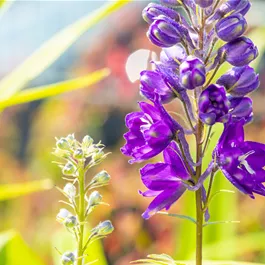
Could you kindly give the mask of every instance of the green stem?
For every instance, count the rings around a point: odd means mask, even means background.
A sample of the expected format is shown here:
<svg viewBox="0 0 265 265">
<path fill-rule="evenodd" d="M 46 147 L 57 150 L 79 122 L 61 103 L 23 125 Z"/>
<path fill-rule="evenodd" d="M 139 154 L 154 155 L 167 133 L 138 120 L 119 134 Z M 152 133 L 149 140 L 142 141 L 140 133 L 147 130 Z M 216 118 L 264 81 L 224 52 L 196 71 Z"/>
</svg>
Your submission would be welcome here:
<svg viewBox="0 0 265 265">
<path fill-rule="evenodd" d="M 202 250 L 203 230 L 203 219 L 202 198 L 202 189 L 200 188 L 196 193 L 195 198 L 196 196 L 196 265 L 202 265 Z M 202 147 L 203 129 L 203 125 L 201 121 L 199 119 L 198 123 L 196 137 L 196 149 L 197 151 L 196 156 L 197 162 L 199 161 L 202 155 Z M 196 167 L 196 177 L 197 181 L 200 178 L 202 171 L 202 164 Z"/>
<path fill-rule="evenodd" d="M 84 231 L 85 211 L 85 178 L 84 165 L 83 165 L 80 167 L 78 180 L 79 180 L 79 207 L 78 214 L 80 225 L 79 235 L 78 240 L 78 244 L 77 255 L 78 257 L 82 257 L 83 255 L 83 249 L 84 235 Z M 83 265 L 83 258 L 81 258 L 77 260 L 77 265 Z"/>
</svg>

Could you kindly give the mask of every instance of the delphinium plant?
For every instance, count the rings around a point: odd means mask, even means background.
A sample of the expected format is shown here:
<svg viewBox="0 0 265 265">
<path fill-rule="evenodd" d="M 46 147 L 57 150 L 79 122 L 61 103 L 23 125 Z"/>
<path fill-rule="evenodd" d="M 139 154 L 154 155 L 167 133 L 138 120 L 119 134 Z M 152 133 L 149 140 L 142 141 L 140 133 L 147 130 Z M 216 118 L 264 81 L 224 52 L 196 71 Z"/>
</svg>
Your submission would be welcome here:
<svg viewBox="0 0 265 265">
<path fill-rule="evenodd" d="M 107 204 L 102 201 L 102 195 L 95 189 L 107 185 L 110 179 L 110 175 L 104 170 L 95 175 L 92 179 L 88 180 L 88 172 L 90 168 L 95 166 L 102 162 L 108 155 L 103 152 L 104 146 L 100 143 L 94 144 L 93 139 L 89 136 L 85 136 L 81 143 L 76 140 L 73 134 L 71 134 L 64 138 L 56 139 L 56 147 L 53 153 L 55 155 L 63 161 L 61 162 L 56 162 L 62 170 L 64 176 L 63 179 L 67 181 L 67 182 L 63 189 L 56 187 L 67 199 L 67 201 L 59 201 L 66 205 L 69 209 L 61 208 L 57 216 L 57 220 L 65 226 L 68 231 L 72 234 L 77 246 L 76 251 L 69 251 L 62 253 L 58 250 L 61 255 L 61 263 L 64 265 L 84 265 L 85 256 L 88 255 L 87 250 L 88 246 L 94 241 L 105 237 L 113 231 L 114 229 L 111 222 L 107 220 L 100 223 L 90 231 L 89 237 L 85 229 L 90 214 L 96 207 L 102 204 Z"/>
<path fill-rule="evenodd" d="M 155 197 L 143 214 L 143 218 L 147 219 L 163 209 L 167 210 L 188 190 L 193 191 L 196 199 L 196 218 L 194 222 L 196 226 L 196 265 L 202 265 L 202 250 L 203 228 L 209 221 L 209 207 L 215 174 L 220 170 L 227 179 L 240 191 L 254 199 L 254 194 L 265 195 L 265 188 L 262 183 L 265 179 L 265 144 L 244 140 L 244 128 L 252 119 L 252 100 L 246 95 L 259 87 L 259 77 L 249 65 L 258 55 L 258 50 L 252 41 L 248 37 L 243 36 L 247 28 L 245 16 L 251 5 L 248 0 L 160 0 L 161 4 L 151 3 L 143 10 L 143 18 L 150 25 L 147 34 L 150 41 L 155 45 L 162 48 L 159 61 L 153 61 L 154 70 L 148 70 L 140 72 L 140 93 L 151 102 L 139 102 L 140 111 L 131 113 L 126 116 L 126 125 L 129 130 L 124 136 L 126 143 L 121 150 L 123 154 L 133 158 L 128 163 L 136 163 L 143 162 L 162 153 L 164 161 L 156 163 L 149 163 L 140 169 L 140 173 L 143 184 L 147 187 L 147 191 L 139 192 L 146 197 Z M 212 153 L 212 160 L 206 169 L 202 170 L 202 164 L 216 123 L 223 123 L 223 132 Z M 182 103 L 184 115 L 173 115 L 166 108 L 166 104 L 173 101 L 178 101 Z M 190 150 L 186 135 L 194 135 L 196 143 L 196 152 L 194 160 Z M 227 72 L 217 79 L 220 68 L 224 63 L 230 64 L 232 68 Z M 178 7 L 184 8 L 185 16 L 177 12 Z M 184 126 L 180 121 L 179 116 L 186 121 Z M 205 180 L 209 177 L 209 183 L 206 187 Z M 168 256 L 160 257 L 168 261 Z"/>
</svg>

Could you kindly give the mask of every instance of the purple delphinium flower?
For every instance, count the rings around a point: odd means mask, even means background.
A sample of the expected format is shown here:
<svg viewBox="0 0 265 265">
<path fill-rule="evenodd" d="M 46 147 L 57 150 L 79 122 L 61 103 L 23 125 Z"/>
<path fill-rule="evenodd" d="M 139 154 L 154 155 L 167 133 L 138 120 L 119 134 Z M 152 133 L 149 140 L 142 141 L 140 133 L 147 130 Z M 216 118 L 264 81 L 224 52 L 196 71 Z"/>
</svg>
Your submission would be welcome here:
<svg viewBox="0 0 265 265">
<path fill-rule="evenodd" d="M 212 125 L 216 123 L 216 122 L 220 122 L 224 123 L 228 121 L 230 116 L 229 111 L 230 107 L 230 103 L 227 97 L 226 98 L 226 93 L 224 87 L 217 85 L 213 84 L 209 86 L 201 93 L 198 104 L 199 108 L 199 116 L 203 123 L 207 124 L 208 125 Z"/>
<path fill-rule="evenodd" d="M 184 37 L 183 34 L 185 30 L 182 26 L 170 18 L 163 15 L 161 15 L 155 18 L 154 17 L 154 21 L 150 26 L 147 35 L 151 42 L 156 45 L 162 47 L 170 47 L 176 44 L 181 42 L 182 38 Z"/>
<path fill-rule="evenodd" d="M 205 76 L 206 72 L 205 67 L 201 60 L 193 56 L 188 56 L 181 64 L 179 68 L 179 72 L 180 80 L 181 85 L 187 89 L 193 89 L 197 87 L 202 86 L 204 83 L 206 78 Z"/>
<path fill-rule="evenodd" d="M 132 156 L 133 159 L 129 161 L 130 163 L 141 162 L 151 158 L 163 151 L 176 136 L 176 131 L 179 130 L 179 126 L 170 116 L 165 110 L 157 98 L 153 105 L 149 104 L 145 102 L 140 102 L 139 105 L 142 111 L 129 113 L 126 117 L 126 125 L 129 131 L 123 135 L 127 142 L 121 149 L 122 153 L 128 156 Z"/>
<path fill-rule="evenodd" d="M 173 142 L 163 151 L 164 161 L 163 163 L 161 162 L 153 164 L 148 164 L 140 170 L 141 177 L 143 184 L 149 189 L 144 192 L 140 192 L 143 196 L 150 197 L 155 197 L 142 216 L 146 219 L 150 218 L 153 215 L 157 212 L 165 208 L 167 211 L 171 206 L 171 205 L 179 199 L 186 189 L 181 180 L 187 181 L 192 180 L 184 164 L 180 155 L 180 152 L 175 142 Z"/>
<path fill-rule="evenodd" d="M 227 42 L 231 41 L 243 35 L 247 27 L 247 23 L 245 18 L 240 14 L 234 14 L 219 20 L 216 24 L 215 29 L 217 34 L 219 38 Z"/>
<path fill-rule="evenodd" d="M 174 46 L 167 48 L 163 48 L 160 55 L 160 61 L 165 67 L 170 68 L 173 70 L 175 70 L 179 68 L 179 66 L 183 60 L 188 56 L 182 46 L 178 45 L 174 45 Z"/>
<path fill-rule="evenodd" d="M 213 4 L 213 0 L 195 0 L 195 3 L 199 5 L 200 7 L 205 8 L 209 7 Z"/>
<path fill-rule="evenodd" d="M 226 44 L 221 48 L 220 47 L 219 54 L 224 54 L 224 58 L 222 58 L 231 64 L 231 65 L 236 66 L 244 66 L 248 64 L 252 61 L 258 56 L 258 52 L 257 48 L 249 38 L 245 37 L 240 37 Z"/>
<path fill-rule="evenodd" d="M 154 22 L 155 18 L 159 16 L 159 15 L 163 15 L 168 17 L 178 22 L 180 21 L 180 17 L 179 13 L 172 9 L 158 4 L 153 3 L 149 3 L 146 8 L 143 9 L 142 15 L 144 19 L 147 23 L 151 24 Z"/>
<path fill-rule="evenodd" d="M 246 123 L 250 123 L 248 122 L 252 121 L 253 115 L 252 101 L 250 98 L 246 97 L 241 97 L 243 98 L 229 96 L 228 98 L 230 103 L 230 113 L 232 121 L 238 121 L 243 119 L 245 122 Z"/>
<path fill-rule="evenodd" d="M 225 126 L 223 133 L 214 152 L 214 156 L 216 157 L 216 161 L 219 167 L 228 180 L 237 188 L 242 192 L 249 195 L 253 199 L 255 193 L 265 196 L 265 188 L 262 183 L 265 182 L 265 170 L 263 169 L 265 165 L 265 145 L 256 142 L 246 141 L 244 139 L 244 129 L 243 131 L 244 120 L 234 123 L 230 123 Z"/>
<path fill-rule="evenodd" d="M 145 70 L 147 71 L 142 71 L 140 74 L 140 90 L 143 96 L 144 95 L 148 100 L 149 98 L 152 102 L 155 98 L 156 94 L 160 95 L 161 101 L 163 103 L 167 103 L 174 99 L 176 96 L 174 92 L 165 82 L 162 76 L 156 71 L 151 71 Z"/>
<path fill-rule="evenodd" d="M 247 65 L 248 66 L 238 67 L 234 67 L 227 72 L 223 75 L 217 80 L 217 84 L 218 84 L 225 87 L 227 92 L 234 96 L 235 97 L 242 97 L 258 88 L 259 84 L 260 84 L 259 79 L 259 75 L 255 73 L 254 69 Z"/>
</svg>

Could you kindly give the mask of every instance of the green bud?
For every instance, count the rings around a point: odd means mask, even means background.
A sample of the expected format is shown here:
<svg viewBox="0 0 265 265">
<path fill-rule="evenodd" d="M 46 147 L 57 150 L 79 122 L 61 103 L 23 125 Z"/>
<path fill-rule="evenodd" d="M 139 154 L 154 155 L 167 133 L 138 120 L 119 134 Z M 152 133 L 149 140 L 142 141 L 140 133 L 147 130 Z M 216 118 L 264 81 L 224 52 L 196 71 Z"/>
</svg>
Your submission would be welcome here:
<svg viewBox="0 0 265 265">
<path fill-rule="evenodd" d="M 88 135 L 87 135 L 83 138 L 82 142 L 82 146 L 83 148 L 87 148 L 93 143 L 93 139 Z"/>
<path fill-rule="evenodd" d="M 111 222 L 112 221 L 107 220 L 102 222 L 92 230 L 92 233 L 96 233 L 98 237 L 99 236 L 105 236 L 113 232 L 114 228 Z"/>
<path fill-rule="evenodd" d="M 69 150 L 70 146 L 66 138 L 61 138 L 56 142 L 56 146 L 60 149 L 65 150 Z"/>
<path fill-rule="evenodd" d="M 66 139 L 70 145 L 74 144 L 74 143 L 76 140 L 74 136 L 74 134 L 69 134 L 66 138 Z"/>
<path fill-rule="evenodd" d="M 88 208 L 90 208 L 95 206 L 99 204 L 102 200 L 102 195 L 99 195 L 101 194 L 97 191 L 93 191 L 88 198 L 86 196 L 86 199 L 88 203 Z"/>
<path fill-rule="evenodd" d="M 68 228 L 72 228 L 77 226 L 78 225 L 78 221 L 76 217 L 77 216 L 72 215 L 67 217 L 66 217 L 64 221 L 64 225 Z"/>
<path fill-rule="evenodd" d="M 66 162 L 68 163 L 63 167 L 62 171 L 64 175 L 69 176 L 73 176 L 76 172 L 77 168 L 70 162 Z"/>
<path fill-rule="evenodd" d="M 94 164 L 97 164 L 101 162 L 106 156 L 105 154 L 102 150 L 98 149 L 99 150 L 95 152 L 92 156 L 92 160 Z"/>
<path fill-rule="evenodd" d="M 74 158 L 78 160 L 78 159 L 82 159 L 84 154 L 83 155 L 83 150 L 80 148 L 79 148 L 76 150 L 75 151 L 73 155 Z"/>
<path fill-rule="evenodd" d="M 76 194 L 76 187 L 71 183 L 67 183 L 64 188 L 63 190 L 67 195 L 69 198 L 74 199 L 74 198 Z"/>
<path fill-rule="evenodd" d="M 92 183 L 95 185 L 103 185 L 108 184 L 108 181 L 109 183 L 111 177 L 110 176 L 105 170 L 103 170 L 100 172 L 94 177 L 93 178 L 91 182 Z"/>
<path fill-rule="evenodd" d="M 64 265 L 73 265 L 75 263 L 76 259 L 75 254 L 72 252 L 65 252 L 61 257 L 61 263 Z"/>
</svg>

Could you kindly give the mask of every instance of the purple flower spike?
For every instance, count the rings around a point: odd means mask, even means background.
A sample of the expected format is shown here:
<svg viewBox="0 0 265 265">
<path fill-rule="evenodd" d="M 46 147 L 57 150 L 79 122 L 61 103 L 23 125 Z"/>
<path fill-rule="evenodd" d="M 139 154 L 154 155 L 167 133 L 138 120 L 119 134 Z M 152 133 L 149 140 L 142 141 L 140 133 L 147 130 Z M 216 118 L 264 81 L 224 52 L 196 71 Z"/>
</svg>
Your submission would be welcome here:
<svg viewBox="0 0 265 265">
<path fill-rule="evenodd" d="M 252 67 L 248 66 L 244 66 L 242 67 L 235 67 L 233 68 L 223 75 L 217 80 L 217 84 L 218 84 L 225 87 L 227 92 L 231 94 L 232 96 L 237 97 L 242 97 L 258 88 L 260 83 L 259 80 L 259 75 L 255 73 L 255 71 Z"/>
<path fill-rule="evenodd" d="M 162 47 L 170 47 L 178 43 L 179 43 L 188 36 L 188 30 L 178 23 L 170 18 L 163 15 L 160 15 L 154 19 L 154 21 L 150 26 L 147 35 L 151 42 L 156 45 Z"/>
<path fill-rule="evenodd" d="M 188 56 L 184 62 L 180 65 L 180 82 L 184 88 L 189 89 L 193 89 L 204 84 L 205 80 L 205 74 L 206 72 L 205 67 L 201 60 L 193 56 Z"/>
<path fill-rule="evenodd" d="M 215 27 L 216 32 L 219 38 L 227 42 L 231 41 L 241 36 L 245 31 L 247 27 L 247 23 L 245 18 L 239 13 L 240 14 L 234 14 L 224 18 L 218 21 Z"/>
<path fill-rule="evenodd" d="M 252 198 L 254 198 L 253 192 L 265 196 L 265 188 L 262 183 L 265 182 L 265 170 L 263 169 L 265 165 L 265 145 L 256 142 L 244 141 L 244 132 L 243 128 L 244 124 L 243 120 L 236 123 L 230 123 L 226 125 L 222 135 L 216 148 L 214 153 L 216 157 L 218 166 L 229 181 L 242 192 L 249 195 Z"/>
<path fill-rule="evenodd" d="M 224 45 L 219 51 L 219 52 L 223 52 L 225 53 L 225 57 L 224 59 L 232 65 L 235 66 L 244 66 L 248 64 L 252 61 L 258 56 L 258 52 L 257 48 L 249 38 L 245 37 L 240 37 Z"/>
<path fill-rule="evenodd" d="M 143 214 L 143 218 L 147 219 L 149 218 L 159 211 L 165 208 L 167 211 L 171 206 L 171 205 L 177 201 L 185 191 L 186 189 L 181 180 L 187 181 L 191 179 L 179 153 L 180 153 L 177 146 L 175 142 L 173 142 L 164 150 L 163 154 L 165 163 L 146 164 L 140 171 L 141 177 L 143 184 L 149 189 L 144 192 L 140 192 L 141 195 L 148 197 L 156 197 L 151 203 Z"/>
<path fill-rule="evenodd" d="M 210 7 L 213 3 L 213 0 L 195 0 L 195 3 L 201 7 L 204 8 Z"/>
<path fill-rule="evenodd" d="M 126 144 L 121 148 L 122 153 L 128 156 L 132 156 L 133 159 L 128 162 L 130 163 L 141 162 L 145 160 L 149 159 L 155 156 L 164 150 L 170 143 L 175 137 L 176 131 L 181 128 L 170 116 L 159 102 L 157 96 L 155 99 L 154 106 L 145 102 L 140 102 L 139 105 L 142 111 L 129 113 L 126 117 L 126 125 L 129 131 L 123 135 L 126 140 Z"/>
<path fill-rule="evenodd" d="M 161 95 L 160 96 L 162 104 L 163 103 L 167 103 L 174 99 L 176 96 L 169 86 L 167 86 L 162 77 L 158 72 L 152 71 L 142 71 L 140 75 L 140 84 L 141 82 L 140 89 L 141 92 L 148 100 L 149 98 L 152 102 L 155 98 L 155 94 Z"/>
<path fill-rule="evenodd" d="M 200 96 L 199 101 L 199 116 L 203 123 L 207 124 L 208 125 L 212 125 L 216 123 L 217 122 L 226 123 L 229 119 L 230 115 L 229 114 L 230 103 L 226 96 L 226 93 L 224 87 L 212 84 L 203 91 Z"/>
<path fill-rule="evenodd" d="M 180 15 L 174 10 L 164 6 L 158 4 L 152 3 L 151 3 L 147 5 L 147 7 L 143 10 L 142 14 L 143 18 L 146 22 L 150 24 L 154 22 L 155 18 L 159 16 L 159 15 L 163 15 L 168 17 L 179 22 L 180 20 Z"/>
<path fill-rule="evenodd" d="M 252 101 L 250 98 L 246 97 L 240 98 L 236 97 L 236 98 L 231 97 L 229 98 L 230 104 L 230 113 L 232 121 L 236 122 L 242 119 L 246 120 L 245 121 L 245 123 L 248 123 L 252 121 L 253 116 L 253 112 Z"/>
</svg>

